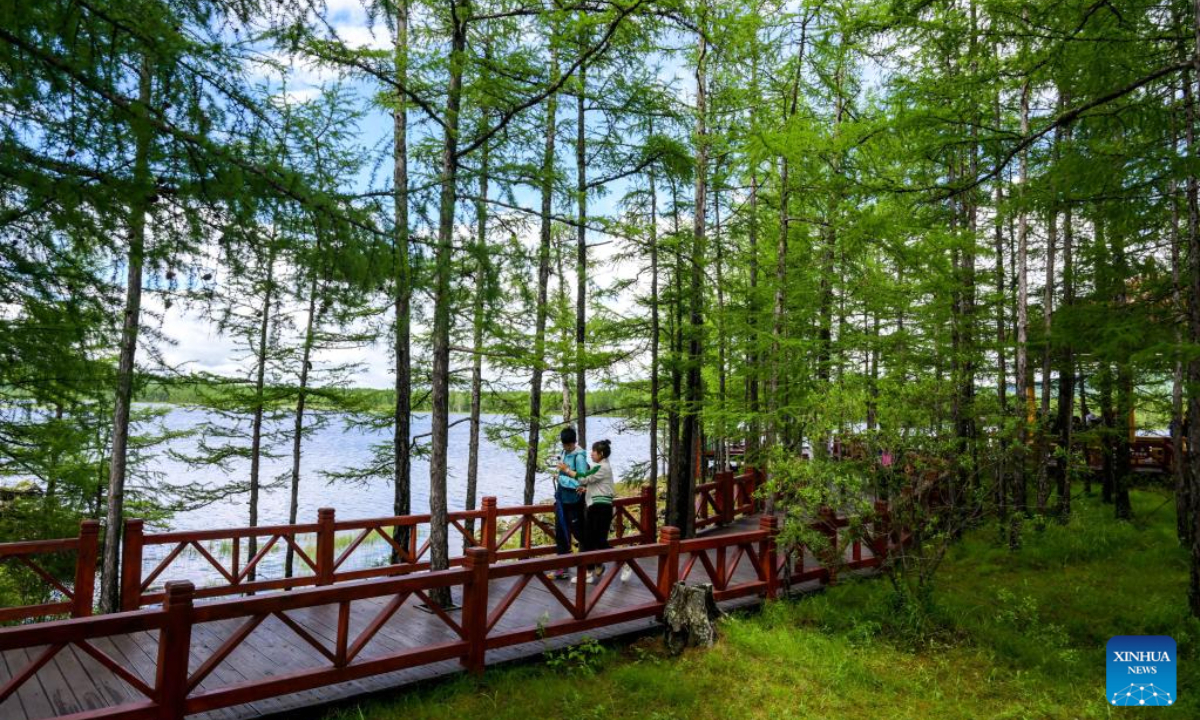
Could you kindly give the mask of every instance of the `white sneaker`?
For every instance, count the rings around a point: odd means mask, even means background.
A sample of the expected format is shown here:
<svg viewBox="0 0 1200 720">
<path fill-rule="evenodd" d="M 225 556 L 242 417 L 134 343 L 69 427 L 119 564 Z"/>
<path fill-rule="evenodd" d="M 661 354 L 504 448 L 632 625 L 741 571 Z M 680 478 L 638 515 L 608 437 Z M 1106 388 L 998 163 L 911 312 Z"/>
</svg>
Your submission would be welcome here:
<svg viewBox="0 0 1200 720">
<path fill-rule="evenodd" d="M 633 575 L 633 570 L 630 564 L 626 564 L 623 568 L 620 577 L 621 582 L 624 583 L 628 581 Z"/>
</svg>

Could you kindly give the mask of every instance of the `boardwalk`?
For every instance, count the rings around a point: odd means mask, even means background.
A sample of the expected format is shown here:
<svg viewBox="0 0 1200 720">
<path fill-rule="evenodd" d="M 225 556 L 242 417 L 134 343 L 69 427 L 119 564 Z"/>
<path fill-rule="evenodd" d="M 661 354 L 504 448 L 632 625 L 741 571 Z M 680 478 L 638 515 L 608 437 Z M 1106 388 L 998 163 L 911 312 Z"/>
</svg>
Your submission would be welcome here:
<svg viewBox="0 0 1200 720">
<path fill-rule="evenodd" d="M 28 682 L 0 707 L 3 720 L 35 720 L 141 701 L 145 697 L 78 646 L 64 648 L 37 673 L 36 682 Z M 198 684 L 199 692 L 265 679 L 312 667 L 321 654 L 278 616 L 265 618 L 228 657 Z M 463 671 L 459 661 L 448 660 L 199 714 L 193 717 L 238 720 L 295 711 Z M 441 619 L 421 609 L 411 598 L 389 619 L 363 649 L 360 658 L 457 640 L 457 635 Z M 153 632 L 137 632 L 94 640 L 93 645 L 129 670 L 148 687 L 154 687 L 158 639 Z M 570 613 L 542 583 L 530 582 L 495 628 L 496 632 L 569 619 Z M 576 643 L 581 637 L 606 638 L 645 631 L 658 623 L 651 617 L 489 651 L 486 658 L 489 665 L 541 654 L 544 650 Z M 338 605 L 326 605 L 289 612 L 288 619 L 333 653 L 337 639 Z M 190 669 L 193 674 L 243 625 L 238 619 L 201 624 L 191 637 Z M 623 584 L 618 576 L 599 600 L 597 610 L 617 610 L 655 601 L 647 586 L 635 575 Z M 388 603 L 387 597 L 354 601 L 349 619 L 350 636 L 358 636 Z M 0 669 L 0 685 L 35 659 L 44 647 L 5 651 Z M 496 608 L 519 578 L 491 580 L 489 611 Z M 743 561 L 732 575 L 733 584 L 750 582 L 757 576 L 751 564 Z M 726 533 L 756 529 L 757 518 L 744 518 L 732 527 L 713 532 Z M 710 582 L 704 563 L 695 562 L 688 582 Z M 723 601 L 725 609 L 759 603 L 756 597 Z M 639 561 L 649 577 L 657 577 L 656 558 Z M 570 595 L 575 586 L 560 580 L 554 584 Z M 319 714 L 314 710 L 299 717 Z M 818 587 L 815 579 L 807 587 Z"/>
<path fill-rule="evenodd" d="M 332 585 L 226 598 L 195 591 L 189 582 L 167 585 L 164 604 L 124 613 L 0 629 L 0 718 L 6 720 L 193 717 L 237 720 L 283 714 L 302 717 L 316 715 L 315 707 L 442 676 L 529 657 L 576 642 L 582 637 L 607 638 L 651 630 L 675 581 L 713 584 L 719 602 L 725 609 L 756 604 L 790 584 L 794 591 L 813 589 L 832 578 L 807 552 L 803 562 L 787 565 L 775 548 L 776 518 L 759 518 L 750 505 L 740 517 L 683 542 L 674 528 L 664 528 L 657 539 L 584 556 L 515 557 L 504 563 L 500 546 L 470 548 L 460 568 L 362 580 L 334 580 Z M 828 515 L 818 525 L 839 548 L 843 572 L 870 572 L 879 563 L 876 554 L 898 542 L 882 513 L 866 535 L 852 536 L 847 521 Z M 605 576 L 594 585 L 545 580 L 544 571 L 583 563 L 587 558 L 606 561 Z M 430 612 L 424 603 L 439 589 L 449 590 L 457 608 Z"/>
</svg>

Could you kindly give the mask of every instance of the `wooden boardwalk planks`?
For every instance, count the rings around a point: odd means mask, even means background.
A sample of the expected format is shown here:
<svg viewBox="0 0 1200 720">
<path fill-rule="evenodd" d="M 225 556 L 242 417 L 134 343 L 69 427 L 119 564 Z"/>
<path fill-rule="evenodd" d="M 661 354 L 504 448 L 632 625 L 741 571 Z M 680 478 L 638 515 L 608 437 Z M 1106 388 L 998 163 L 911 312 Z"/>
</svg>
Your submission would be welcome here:
<svg viewBox="0 0 1200 720">
<path fill-rule="evenodd" d="M 339 605 L 331 604 L 287 612 L 288 622 L 274 615 L 265 616 L 252 631 L 199 685 L 199 690 L 210 690 L 330 665 L 322 652 L 310 645 L 310 639 L 330 653 L 336 652 Z M 142 700 L 142 694 L 82 650 L 69 645 L 0 706 L 0 720 L 34 720 Z M 457 661 L 443 661 L 267 699 L 192 716 L 206 720 L 239 720 L 285 714 L 292 717 L 317 714 L 312 708 L 463 671 Z M 458 634 L 437 616 L 417 608 L 419 600 L 413 595 L 391 616 L 359 654 L 358 659 L 368 659 L 435 643 L 457 640 Z M 570 618 L 572 614 L 541 581 L 531 579 L 491 632 L 497 634 Z M 143 682 L 153 686 L 159 644 L 156 632 L 140 632 L 94 640 L 93 645 Z M 601 639 L 650 630 L 657 624 L 652 617 L 487 651 L 486 662 L 491 665 L 531 657 L 579 642 L 583 636 Z M 189 661 L 193 673 L 242 627 L 247 618 L 194 624 Z M 615 576 L 592 612 L 605 613 L 654 601 L 653 593 L 634 575 L 625 582 Z M 389 597 L 375 597 L 349 603 L 349 637 L 351 644 L 391 601 Z M 0 658 L 0 687 L 41 654 L 42 648 L 5 651 Z M 519 578 L 492 579 L 488 595 L 489 613 L 501 604 Z M 733 584 L 756 581 L 758 572 L 750 558 L 744 556 L 729 581 Z M 758 517 L 749 517 L 705 536 L 757 529 Z M 694 583 L 710 581 L 704 562 L 694 562 L 688 581 Z M 576 599 L 576 585 L 571 581 L 551 581 L 570 602 Z M 759 603 L 758 595 L 720 603 L 727 609 Z M 652 581 L 656 576 L 658 558 L 647 558 L 638 562 Z M 461 622 L 461 611 L 450 613 L 456 622 Z M 585 585 L 589 599 L 597 586 Z M 725 557 L 729 564 L 735 552 L 731 547 Z M 680 554 L 681 567 L 687 562 L 687 554 Z M 719 555 L 713 552 L 710 561 L 715 564 Z"/>
</svg>

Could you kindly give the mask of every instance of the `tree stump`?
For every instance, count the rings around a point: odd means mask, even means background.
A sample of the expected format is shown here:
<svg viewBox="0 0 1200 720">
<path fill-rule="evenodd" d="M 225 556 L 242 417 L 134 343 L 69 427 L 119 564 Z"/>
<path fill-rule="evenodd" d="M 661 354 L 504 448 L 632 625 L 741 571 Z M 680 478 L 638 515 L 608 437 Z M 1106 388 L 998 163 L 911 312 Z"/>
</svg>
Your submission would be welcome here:
<svg viewBox="0 0 1200 720">
<path fill-rule="evenodd" d="M 712 647 L 717 637 L 716 622 L 723 614 L 715 602 L 712 584 L 689 585 L 683 582 L 677 582 L 673 587 L 664 610 L 665 636 L 665 644 L 670 654 L 679 654 L 686 647 Z"/>
</svg>

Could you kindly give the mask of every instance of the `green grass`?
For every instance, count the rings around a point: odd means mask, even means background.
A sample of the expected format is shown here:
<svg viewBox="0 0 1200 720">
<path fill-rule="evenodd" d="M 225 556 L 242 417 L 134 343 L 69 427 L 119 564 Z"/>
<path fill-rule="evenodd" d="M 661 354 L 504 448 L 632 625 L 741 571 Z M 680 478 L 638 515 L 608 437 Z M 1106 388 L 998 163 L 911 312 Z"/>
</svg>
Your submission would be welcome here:
<svg viewBox="0 0 1200 720">
<path fill-rule="evenodd" d="M 710 651 L 689 651 L 677 659 L 662 656 L 658 639 L 644 639 L 631 645 L 552 655 L 549 662 L 490 670 L 480 679 L 460 678 L 362 702 L 318 716 L 330 720 L 397 720 L 475 717 L 503 718 L 560 717 L 576 719 L 623 717 L 700 720 L 730 718 L 1102 718 L 1124 713 L 1104 703 L 1104 645 L 1114 634 L 1169 634 L 1179 644 L 1179 704 L 1151 711 L 1171 717 L 1200 717 L 1200 623 L 1188 617 L 1184 600 L 1187 556 L 1173 541 L 1173 508 L 1160 493 L 1134 493 L 1137 522 L 1121 525 L 1111 520 L 1111 508 L 1089 498 L 1078 502 L 1071 526 L 1027 531 L 1024 550 L 1015 555 L 994 544 L 994 529 L 978 529 L 952 550 L 939 578 L 931 620 L 935 631 L 916 637 L 892 607 L 890 585 L 885 580 L 847 581 L 820 595 L 770 605 L 763 612 L 727 618 L 719 644 Z"/>
</svg>

